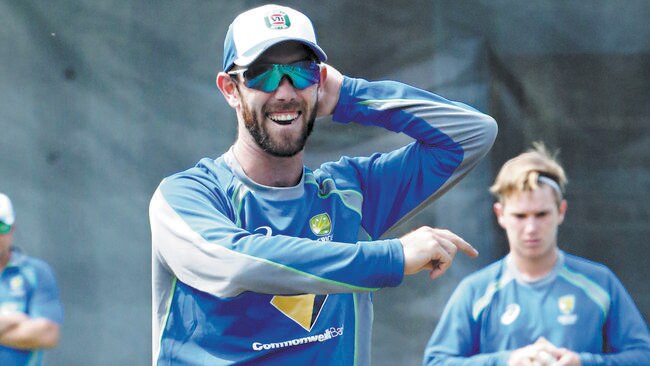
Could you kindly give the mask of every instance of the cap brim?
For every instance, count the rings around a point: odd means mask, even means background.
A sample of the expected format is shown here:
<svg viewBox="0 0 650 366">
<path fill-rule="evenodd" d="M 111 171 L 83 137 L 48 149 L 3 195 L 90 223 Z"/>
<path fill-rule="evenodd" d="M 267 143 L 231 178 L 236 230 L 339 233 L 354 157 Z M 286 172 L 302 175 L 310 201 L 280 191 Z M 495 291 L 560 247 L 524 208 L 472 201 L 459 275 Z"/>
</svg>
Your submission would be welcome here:
<svg viewBox="0 0 650 366">
<path fill-rule="evenodd" d="M 273 46 L 280 43 L 292 41 L 294 42 L 298 42 L 307 46 L 316 54 L 319 62 L 323 62 L 327 60 L 327 56 L 323 50 L 318 45 L 304 40 L 305 39 L 289 38 L 281 38 L 271 39 L 261 43 L 250 49 L 250 50 L 233 61 L 234 64 L 241 66 L 248 66 L 257 59 L 260 55 Z"/>
</svg>

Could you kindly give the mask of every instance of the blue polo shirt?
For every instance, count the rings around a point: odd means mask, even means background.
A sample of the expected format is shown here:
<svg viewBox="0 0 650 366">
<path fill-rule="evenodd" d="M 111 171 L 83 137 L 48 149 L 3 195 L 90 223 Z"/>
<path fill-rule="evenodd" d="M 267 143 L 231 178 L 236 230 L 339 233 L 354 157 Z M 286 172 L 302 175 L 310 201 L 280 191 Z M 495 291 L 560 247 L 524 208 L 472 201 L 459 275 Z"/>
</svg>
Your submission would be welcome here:
<svg viewBox="0 0 650 366">
<path fill-rule="evenodd" d="M 28 256 L 14 249 L 8 264 L 0 274 L 0 315 L 12 312 L 22 312 L 33 318 L 46 318 L 59 324 L 63 322 L 63 310 L 59 297 L 59 293 L 54 273 L 51 267 L 42 260 Z M 42 365 L 43 351 L 38 349 L 32 350 L 22 350 L 0 345 L 0 365 Z"/>
<path fill-rule="evenodd" d="M 326 162 L 316 169 L 304 168 L 301 181 L 293 187 L 271 187 L 258 184 L 248 177 L 231 150 L 216 159 L 204 158 L 195 167 L 166 178 L 156 191 L 150 205 L 153 264 L 153 364 L 183 366 L 250 364 L 279 365 L 369 365 L 373 311 L 371 293 L 379 288 L 397 286 L 402 280 L 404 265 L 401 245 L 397 239 L 379 239 L 389 228 L 414 214 L 455 184 L 487 153 L 496 135 L 496 124 L 492 118 L 464 105 L 448 101 L 434 94 L 391 81 L 370 82 L 359 79 L 345 78 L 333 120 L 342 123 L 358 123 L 406 133 L 416 141 L 391 152 L 374 154 L 369 157 L 342 157 L 338 162 Z"/>
<path fill-rule="evenodd" d="M 511 260 L 510 255 L 467 277 L 461 282 L 450 299 L 425 350 L 424 365 L 484 365 L 488 366 L 505 365 L 512 351 L 533 343 L 541 336 L 557 346 L 569 349 L 579 354 L 582 366 L 631 365 L 648 365 L 650 361 L 650 334 L 644 319 L 623 285 L 611 270 L 601 264 L 560 251 L 557 263 L 551 272 L 543 278 L 533 282 L 525 281 Z"/>
</svg>

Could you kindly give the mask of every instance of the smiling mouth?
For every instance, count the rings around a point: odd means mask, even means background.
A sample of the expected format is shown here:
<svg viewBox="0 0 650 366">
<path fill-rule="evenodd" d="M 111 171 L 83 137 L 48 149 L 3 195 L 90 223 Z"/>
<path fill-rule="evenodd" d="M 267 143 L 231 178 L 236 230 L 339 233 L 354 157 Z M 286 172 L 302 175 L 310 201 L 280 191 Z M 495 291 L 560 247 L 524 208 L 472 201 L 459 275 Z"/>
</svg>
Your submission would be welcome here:
<svg viewBox="0 0 650 366">
<path fill-rule="evenodd" d="M 268 118 L 274 122 L 281 125 L 290 125 L 290 124 L 301 116 L 302 112 L 284 112 L 280 113 L 267 113 L 267 118 Z"/>
</svg>

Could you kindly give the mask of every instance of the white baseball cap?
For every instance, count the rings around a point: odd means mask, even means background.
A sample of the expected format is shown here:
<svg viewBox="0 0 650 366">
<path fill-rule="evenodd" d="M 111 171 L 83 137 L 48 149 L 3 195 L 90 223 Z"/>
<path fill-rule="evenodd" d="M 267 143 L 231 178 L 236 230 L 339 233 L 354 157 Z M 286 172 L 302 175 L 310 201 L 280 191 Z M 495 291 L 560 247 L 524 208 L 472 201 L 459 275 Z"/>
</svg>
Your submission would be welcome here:
<svg viewBox="0 0 650 366">
<path fill-rule="evenodd" d="M 224 43 L 224 51 L 223 70 L 227 71 L 235 64 L 242 66 L 247 66 L 260 56 L 266 50 L 275 44 L 286 41 L 294 41 L 302 43 L 310 48 L 316 55 L 320 62 L 327 60 L 327 56 L 322 49 L 318 46 L 314 29 L 310 19 L 305 15 L 291 8 L 273 4 L 269 4 L 249 10 L 237 16 L 229 27 Z"/>
<path fill-rule="evenodd" d="M 9 232 L 13 224 L 15 219 L 13 207 L 11 201 L 7 195 L 0 193 L 0 234 L 5 234 Z"/>
</svg>

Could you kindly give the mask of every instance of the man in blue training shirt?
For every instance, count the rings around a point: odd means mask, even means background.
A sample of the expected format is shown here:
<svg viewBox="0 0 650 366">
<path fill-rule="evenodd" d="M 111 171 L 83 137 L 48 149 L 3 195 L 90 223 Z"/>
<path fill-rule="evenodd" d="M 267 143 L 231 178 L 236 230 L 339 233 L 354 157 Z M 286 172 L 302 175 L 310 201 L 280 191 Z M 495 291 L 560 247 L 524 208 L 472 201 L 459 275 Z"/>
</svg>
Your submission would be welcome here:
<svg viewBox="0 0 650 366">
<path fill-rule="evenodd" d="M 56 347 L 59 340 L 59 329 L 63 319 L 63 312 L 54 273 L 50 266 L 42 260 L 30 257 L 12 248 L 15 219 L 13 207 L 9 197 L 0 192 L 0 365 L 15 366 L 35 366 L 42 365 L 43 349 Z"/>
<path fill-rule="evenodd" d="M 494 119 L 463 104 L 449 101 L 429 92 L 393 81 L 372 82 L 345 77 L 326 63 L 326 53 L 318 46 L 310 19 L 287 6 L 267 5 L 240 14 L 231 24 L 224 43 L 223 72 L 219 72 L 215 83 L 237 116 L 238 136 L 233 146 L 219 158 L 203 158 L 195 167 L 163 179 L 149 204 L 152 239 L 153 314 L 153 365 L 215 365 L 260 363 L 278 365 L 365 365 L 369 364 L 372 317 L 371 291 L 400 284 L 404 276 L 428 269 L 432 279 L 447 271 L 458 250 L 475 257 L 478 253 L 462 239 L 449 231 L 422 226 L 398 239 L 378 240 L 382 234 L 437 198 L 467 174 L 489 150 L 497 134 Z M 411 136 L 415 141 L 395 151 L 328 162 L 313 171 L 304 165 L 304 147 L 316 117 L 332 115 L 335 122 L 376 126 Z"/>
<path fill-rule="evenodd" d="M 540 142 L 534 148 L 510 160 L 503 166 L 490 190 L 497 198 L 493 208 L 499 224 L 506 232 L 510 250 L 506 257 L 469 276 L 461 282 L 450 299 L 425 350 L 424 365 L 506 365 L 571 366 L 614 365 L 629 366 L 650 364 L 650 339 L 647 324 L 619 279 L 606 266 L 560 251 L 557 245 L 557 233 L 567 211 L 567 202 L 563 198 L 564 188 L 567 180 L 563 168 Z"/>
</svg>

